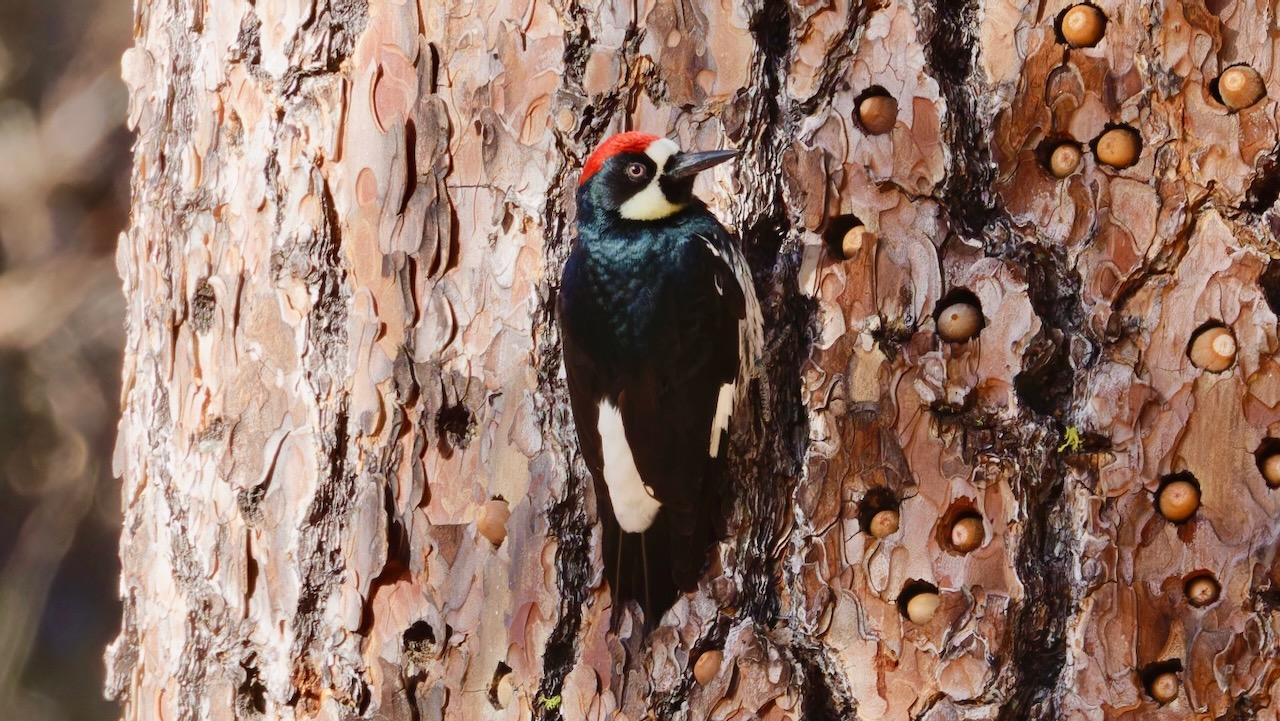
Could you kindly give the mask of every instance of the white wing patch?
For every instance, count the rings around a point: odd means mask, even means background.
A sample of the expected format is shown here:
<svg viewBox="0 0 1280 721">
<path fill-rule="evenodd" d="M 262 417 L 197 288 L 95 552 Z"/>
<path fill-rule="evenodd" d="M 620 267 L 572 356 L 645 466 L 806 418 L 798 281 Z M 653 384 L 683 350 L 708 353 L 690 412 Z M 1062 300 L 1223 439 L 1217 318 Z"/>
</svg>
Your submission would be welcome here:
<svg viewBox="0 0 1280 721">
<path fill-rule="evenodd" d="M 607 399 L 603 399 L 599 405 L 597 430 L 601 439 L 604 467 L 603 472 L 614 514 L 622 530 L 632 533 L 643 532 L 649 528 L 662 504 L 653 496 L 652 491 L 642 480 L 626 437 L 620 411 Z"/>
<path fill-rule="evenodd" d="M 747 394 L 752 379 L 760 379 L 764 384 L 763 351 L 763 326 L 761 312 L 752 281 L 750 270 L 739 247 L 735 243 L 726 248 L 727 258 L 711 239 L 700 234 L 696 236 L 704 242 L 709 252 L 727 265 L 743 294 L 745 302 L 745 317 L 739 322 L 739 352 L 740 366 L 738 376 L 739 397 L 735 401 L 740 403 Z M 715 279 L 716 290 L 723 295 L 719 275 Z M 765 398 L 769 398 L 768 387 L 761 387 Z"/>
<path fill-rule="evenodd" d="M 736 389 L 736 383 L 726 383 L 721 386 L 718 396 L 715 414 L 711 428 L 709 454 L 711 458 L 718 458 L 720 449 L 722 436 L 728 428 L 733 409 L 737 400 Z"/>
</svg>

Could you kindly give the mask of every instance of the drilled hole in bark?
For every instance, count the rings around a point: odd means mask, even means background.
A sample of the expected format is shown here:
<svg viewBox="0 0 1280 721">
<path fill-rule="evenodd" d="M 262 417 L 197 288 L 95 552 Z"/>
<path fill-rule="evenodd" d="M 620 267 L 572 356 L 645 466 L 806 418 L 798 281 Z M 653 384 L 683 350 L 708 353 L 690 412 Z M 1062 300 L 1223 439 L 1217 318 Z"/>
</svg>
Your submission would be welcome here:
<svg viewBox="0 0 1280 721">
<path fill-rule="evenodd" d="M 437 413 L 436 421 L 438 433 L 442 442 L 452 448 L 465 449 L 474 432 L 475 420 L 474 415 L 464 402 L 458 402 L 444 405 Z"/>
<path fill-rule="evenodd" d="M 435 632 L 431 625 L 425 621 L 420 620 L 414 623 L 402 633 L 402 641 L 405 658 L 412 663 L 420 665 L 427 663 L 438 655 L 439 648 Z"/>
<path fill-rule="evenodd" d="M 506 663 L 499 661 L 495 669 L 488 691 L 488 698 L 492 706 L 496 709 L 503 709 L 509 704 L 513 689 L 510 677 L 512 670 Z"/>
<path fill-rule="evenodd" d="M 1170 659 L 1165 661 L 1155 662 L 1148 664 L 1138 671 L 1138 677 L 1145 692 L 1149 698 L 1161 704 L 1165 704 L 1175 699 L 1179 693 L 1180 680 L 1178 675 L 1184 670 L 1180 659 Z"/>
<path fill-rule="evenodd" d="M 1280 488 L 1280 439 L 1269 437 L 1264 439 L 1254 452 L 1255 460 L 1258 470 L 1270 488 Z"/>
<path fill-rule="evenodd" d="M 920 580 L 913 579 L 906 583 L 897 600 L 897 604 L 901 615 L 906 619 L 918 625 L 922 625 L 932 619 L 937 607 L 939 599 L 939 593 L 936 585 Z"/>
<path fill-rule="evenodd" d="M 856 97 L 855 102 L 856 111 L 853 118 L 856 124 L 866 133 L 870 135 L 877 135 L 886 133 L 893 129 L 898 115 L 898 101 L 882 86 L 875 85 L 866 89 Z"/>
<path fill-rule="evenodd" d="M 1098 44 L 1104 36 L 1108 20 L 1105 14 L 1096 6 L 1090 3 L 1081 3 L 1065 9 L 1055 17 L 1054 29 L 1058 42 L 1074 47 L 1092 47 Z"/>
<path fill-rule="evenodd" d="M 211 329 L 214 321 L 214 310 L 216 306 L 216 296 L 214 290 L 206 279 L 201 279 L 197 284 L 190 301 L 192 326 L 198 334 L 205 334 Z"/>
<path fill-rule="evenodd" d="M 1211 605 L 1219 599 L 1221 591 L 1221 586 L 1213 574 L 1206 570 L 1197 570 L 1187 576 L 1183 584 L 1183 592 L 1189 604 L 1194 607 L 1201 608 Z"/>
<path fill-rule="evenodd" d="M 1186 355 L 1196 367 L 1212 373 L 1220 373 L 1230 368 L 1235 362 L 1237 347 L 1236 341 L 1230 329 L 1219 320 L 1211 320 L 1198 327 L 1193 333 L 1186 348 Z"/>
<path fill-rule="evenodd" d="M 975 294 L 964 288 L 955 288 L 946 294 L 937 304 L 933 316 L 939 337 L 948 342 L 955 343 L 963 343 L 977 336 L 985 326 L 985 320 L 979 300 Z"/>
<path fill-rule="evenodd" d="M 1183 523 L 1192 518 L 1200 506 L 1201 491 L 1199 482 L 1193 474 L 1185 471 L 1161 477 L 1159 485 L 1154 496 L 1157 511 L 1172 523 Z"/>
<path fill-rule="evenodd" d="M 891 489 L 881 487 L 869 489 L 857 506 L 857 513 L 860 529 L 865 533 L 877 538 L 883 538 L 897 531 L 898 516 L 900 501 Z M 885 532 L 890 526 L 892 520 L 892 530 Z"/>
<path fill-rule="evenodd" d="M 944 512 L 935 528 L 935 539 L 939 546 L 952 555 L 966 555 L 982 546 L 986 538 L 986 531 L 983 516 L 978 510 L 973 499 L 962 497 L 954 500 L 948 509 Z"/>
<path fill-rule="evenodd" d="M 1082 165 L 1083 151 L 1081 144 L 1070 137 L 1062 136 L 1056 136 L 1044 139 L 1037 147 L 1036 156 L 1040 166 L 1052 176 L 1059 179 L 1065 178 L 1077 172 Z"/>
<path fill-rule="evenodd" d="M 856 215 L 848 214 L 836 216 L 830 219 L 823 235 L 825 244 L 831 257 L 840 260 L 849 258 L 844 252 L 844 236 L 853 228 L 865 225 Z"/>
</svg>

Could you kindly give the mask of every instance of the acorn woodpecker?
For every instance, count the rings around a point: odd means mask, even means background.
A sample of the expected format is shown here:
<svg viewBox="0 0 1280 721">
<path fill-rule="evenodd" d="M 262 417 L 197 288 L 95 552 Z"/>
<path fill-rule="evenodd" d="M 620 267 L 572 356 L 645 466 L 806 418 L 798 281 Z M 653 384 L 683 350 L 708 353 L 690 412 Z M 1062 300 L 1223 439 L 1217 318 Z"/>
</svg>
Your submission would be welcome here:
<svg viewBox="0 0 1280 721">
<path fill-rule="evenodd" d="M 762 322 L 749 268 L 736 240 L 691 192 L 696 173 L 734 157 L 737 151 L 682 152 L 674 141 L 647 133 L 627 132 L 610 137 L 590 155 L 583 168 L 577 193 L 577 236 L 563 271 L 558 307 L 568 388 L 581 451 L 592 475 L 602 529 L 603 561 L 614 599 L 614 618 L 627 599 L 635 599 L 644 611 L 647 625 L 655 625 L 681 591 L 693 590 L 705 566 L 708 551 L 725 533 L 726 495 L 721 478 L 727 454 L 730 419 L 747 394 L 752 381 L 762 378 Z"/>
</svg>

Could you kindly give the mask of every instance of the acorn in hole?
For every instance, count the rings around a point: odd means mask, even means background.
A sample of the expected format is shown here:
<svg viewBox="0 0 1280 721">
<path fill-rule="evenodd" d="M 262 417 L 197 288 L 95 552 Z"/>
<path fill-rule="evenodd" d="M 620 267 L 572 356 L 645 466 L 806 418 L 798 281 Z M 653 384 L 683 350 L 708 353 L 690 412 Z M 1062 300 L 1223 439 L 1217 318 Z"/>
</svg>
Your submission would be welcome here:
<svg viewBox="0 0 1280 721">
<path fill-rule="evenodd" d="M 1200 489 L 1189 480 L 1179 479 L 1167 482 L 1159 489 L 1157 499 L 1157 507 L 1162 516 L 1171 521 L 1177 523 L 1185 521 L 1195 514 L 1200 505 Z"/>
<path fill-rule="evenodd" d="M 911 596 L 906 605 L 906 615 L 911 622 L 918 625 L 927 624 L 934 616 L 940 604 L 940 596 L 935 592 L 923 591 Z"/>
<path fill-rule="evenodd" d="M 897 510 L 887 509 L 876 512 L 871 521 L 869 530 L 871 535 L 878 539 L 883 539 L 891 535 L 897 531 L 899 527 L 900 517 Z"/>
<path fill-rule="evenodd" d="M 1059 27 L 1062 38 L 1066 43 L 1073 47 L 1091 47 L 1097 45 L 1103 37 L 1107 20 L 1104 14 L 1096 7 L 1086 4 L 1079 4 L 1070 8 L 1062 15 Z"/>
<path fill-rule="evenodd" d="M 1139 156 L 1141 144 L 1138 135 L 1133 129 L 1126 127 L 1114 127 L 1105 131 L 1096 141 L 1095 152 L 1099 162 L 1118 169 L 1128 168 L 1137 163 Z"/>
<path fill-rule="evenodd" d="M 869 134 L 876 135 L 887 133 L 894 128 L 898 114 L 898 103 L 892 96 L 878 94 L 865 96 L 858 104 L 858 114 L 861 125 Z"/>
<path fill-rule="evenodd" d="M 1149 692 L 1153 699 L 1162 704 L 1170 703 L 1178 696 L 1180 684 L 1176 673 L 1171 671 L 1165 671 L 1154 677 L 1150 683 Z"/>
<path fill-rule="evenodd" d="M 849 259 L 855 256 L 863 249 L 875 243 L 876 239 L 875 235 L 863 225 L 856 225 L 844 234 L 842 241 L 841 248 L 844 259 Z"/>
<path fill-rule="evenodd" d="M 967 341 L 978 334 L 982 326 L 982 314 L 978 308 L 968 302 L 956 302 L 944 308 L 939 314 L 937 320 L 937 333 L 944 341 L 958 343 Z"/>
<path fill-rule="evenodd" d="M 1053 176 L 1060 179 L 1068 177 L 1078 169 L 1082 158 L 1082 153 L 1080 147 L 1074 143 L 1066 142 L 1057 145 L 1052 151 L 1049 157 L 1049 170 Z"/>
<path fill-rule="evenodd" d="M 504 709 L 509 706 L 513 698 L 515 690 L 514 685 L 511 678 L 512 674 L 508 671 L 498 680 L 494 687 L 494 694 L 493 699 L 497 708 Z"/>
<path fill-rule="evenodd" d="M 1187 354 L 1193 364 L 1207 371 L 1216 373 L 1224 371 L 1232 365 L 1236 357 L 1237 343 L 1229 328 L 1222 326 L 1210 326 L 1199 331 L 1193 338 Z"/>
<path fill-rule="evenodd" d="M 1198 608 L 1207 606 L 1215 602 L 1219 597 L 1221 589 L 1217 581 L 1210 575 L 1205 574 L 1196 576 L 1187 581 L 1184 588 L 1185 596 L 1191 605 Z"/>
<path fill-rule="evenodd" d="M 705 684 L 715 677 L 721 666 L 723 658 L 723 652 L 719 650 L 709 650 L 704 652 L 700 655 L 695 663 L 694 670 L 694 676 L 699 684 Z"/>
<path fill-rule="evenodd" d="M 968 553 L 980 547 L 985 539 L 985 531 L 981 517 L 969 515 L 961 517 L 955 521 L 950 530 L 949 540 L 952 547 L 960 553 Z"/>
<path fill-rule="evenodd" d="M 1265 481 L 1270 487 L 1275 488 L 1280 487 L 1280 452 L 1266 456 L 1261 465 L 1261 471 Z"/>
<path fill-rule="evenodd" d="M 1223 104 L 1233 111 L 1243 110 L 1259 102 L 1266 94 L 1265 86 L 1259 73 L 1248 65 L 1236 65 L 1225 70 L 1218 79 L 1217 90 Z"/>
</svg>

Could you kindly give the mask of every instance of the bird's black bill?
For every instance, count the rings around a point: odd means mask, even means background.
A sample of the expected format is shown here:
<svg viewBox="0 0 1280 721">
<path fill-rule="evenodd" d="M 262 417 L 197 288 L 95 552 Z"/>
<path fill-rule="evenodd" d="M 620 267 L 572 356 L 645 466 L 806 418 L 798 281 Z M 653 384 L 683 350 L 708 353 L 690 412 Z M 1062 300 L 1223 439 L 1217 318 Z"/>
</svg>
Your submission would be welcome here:
<svg viewBox="0 0 1280 721">
<path fill-rule="evenodd" d="M 690 176 L 696 173 L 726 161 L 738 155 L 738 150 L 717 150 L 694 153 L 678 153 L 672 156 L 663 170 L 664 175 L 678 178 Z"/>
</svg>

